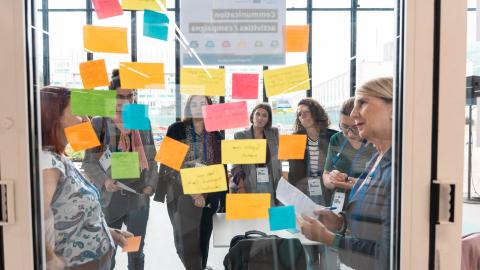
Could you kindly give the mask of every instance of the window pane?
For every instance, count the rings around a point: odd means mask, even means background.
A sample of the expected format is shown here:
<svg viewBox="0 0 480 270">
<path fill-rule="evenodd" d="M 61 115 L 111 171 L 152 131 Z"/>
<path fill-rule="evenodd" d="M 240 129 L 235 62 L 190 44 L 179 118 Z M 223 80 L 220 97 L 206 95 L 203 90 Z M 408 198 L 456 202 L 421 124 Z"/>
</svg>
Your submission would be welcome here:
<svg viewBox="0 0 480 270">
<path fill-rule="evenodd" d="M 306 5 L 307 1 L 305 0 L 287 0 L 286 3 L 286 7 L 289 8 L 293 7 L 298 8 L 302 8 L 306 7 L 307 3 Z"/>
<path fill-rule="evenodd" d="M 313 1 L 313 7 L 316 8 L 350 8 L 351 6 L 351 0 L 334 0 L 336 1 L 328 0 L 317 0 Z"/>
<path fill-rule="evenodd" d="M 84 0 L 42 0 L 44 1 L 48 1 L 49 8 L 52 9 L 59 9 L 59 8 L 63 9 L 70 8 L 74 8 L 76 9 L 81 8 L 85 9 L 86 7 L 86 1 Z M 36 6 L 39 8 L 41 8 L 41 4 L 40 6 Z"/>
<path fill-rule="evenodd" d="M 394 8 L 396 1 L 392 0 L 359 0 L 358 3 L 359 8 Z"/>
</svg>

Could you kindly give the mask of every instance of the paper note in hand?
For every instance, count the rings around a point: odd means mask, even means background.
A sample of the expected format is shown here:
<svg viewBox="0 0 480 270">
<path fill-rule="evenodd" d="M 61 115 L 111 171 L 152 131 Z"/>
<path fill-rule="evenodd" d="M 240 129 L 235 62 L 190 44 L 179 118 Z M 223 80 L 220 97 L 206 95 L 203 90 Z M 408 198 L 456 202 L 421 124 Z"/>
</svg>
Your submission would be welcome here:
<svg viewBox="0 0 480 270">
<path fill-rule="evenodd" d="M 114 117 L 116 112 L 116 91 L 102 90 L 87 90 L 73 89 L 71 92 L 71 110 L 72 114 L 82 116 L 97 116 Z"/>
<path fill-rule="evenodd" d="M 135 237 L 131 237 L 127 238 L 127 243 L 122 249 L 123 252 L 136 252 L 139 250 L 141 242 L 141 236 L 133 236 Z"/>
<path fill-rule="evenodd" d="M 306 135 L 280 135 L 279 141 L 278 160 L 300 159 L 304 159 L 306 146 L 306 142 L 307 138 Z"/>
<path fill-rule="evenodd" d="M 253 74 L 233 73 L 232 76 L 232 99 L 258 99 L 259 81 L 259 74 Z"/>
<path fill-rule="evenodd" d="M 180 90 L 182 94 L 193 95 L 223 96 L 225 96 L 225 69 L 209 69 L 197 68 L 181 68 Z"/>
<path fill-rule="evenodd" d="M 119 27 L 108 27 L 100 26 L 86 25 L 83 27 L 84 47 L 88 52 L 122 53 L 128 53 L 127 36 L 127 28 Z"/>
<path fill-rule="evenodd" d="M 156 0 L 123 0 L 122 3 L 122 8 L 126 10 L 144 10 L 146 9 L 158 11 L 166 11 L 161 9 L 163 8 L 158 4 Z M 166 0 L 159 0 L 157 1 L 162 2 L 164 8 L 165 6 L 166 8 L 165 4 Z"/>
<path fill-rule="evenodd" d="M 225 169 L 223 165 L 210 165 L 212 166 L 196 167 L 197 168 L 181 169 L 180 172 L 181 178 L 184 194 L 194 194 L 216 192 L 223 191 L 227 191 L 227 184 L 226 180 Z"/>
<path fill-rule="evenodd" d="M 285 50 L 287 52 L 307 52 L 308 48 L 309 40 L 309 25 L 288 25 L 284 27 L 284 34 L 285 40 L 284 38 Z"/>
<path fill-rule="evenodd" d="M 97 14 L 98 19 L 102 19 L 121 15 L 123 14 L 123 12 L 118 0 L 92 0 L 96 14 Z"/>
<path fill-rule="evenodd" d="M 150 10 L 144 10 L 144 16 L 143 35 L 149 37 L 161 40 L 167 41 L 168 37 L 169 18 L 166 14 L 162 13 L 155 12 Z"/>
<path fill-rule="evenodd" d="M 142 104 L 124 104 L 122 108 L 122 117 L 124 128 L 132 130 L 151 130 L 150 122 L 148 116 L 148 105 Z"/>
<path fill-rule="evenodd" d="M 119 70 L 121 85 L 122 89 L 165 89 L 164 76 L 164 63 L 151 63 L 129 62 L 121 62 Z"/>
<path fill-rule="evenodd" d="M 173 139 L 169 137 L 165 137 L 162 142 L 159 150 L 156 155 L 155 160 L 158 162 L 178 171 L 179 171 L 182 165 L 189 148 L 189 145 L 183 143 Z"/>
<path fill-rule="evenodd" d="M 223 164 L 264 164 L 266 161 L 266 147 L 267 143 L 266 139 L 244 139 L 240 140 L 221 140 L 221 155 Z"/>
<path fill-rule="evenodd" d="M 112 152 L 111 171 L 111 175 L 112 179 L 137 179 L 140 177 L 139 160 L 139 152 Z"/>
<path fill-rule="evenodd" d="M 99 60 L 95 60 L 82 63 L 81 62 L 79 66 L 81 79 L 82 79 L 83 87 L 87 89 L 104 86 L 108 86 L 109 84 L 108 76 L 107 74 L 105 60 L 101 59 Z"/>
<path fill-rule="evenodd" d="M 282 94 L 305 90 L 310 89 L 310 82 L 307 64 L 302 64 L 300 65 L 293 66 L 272 70 L 268 70 L 264 71 L 264 82 L 267 96 L 269 97 Z"/>
<path fill-rule="evenodd" d="M 296 224 L 295 209 L 293 205 L 285 206 L 271 207 L 269 210 L 269 222 L 271 231 L 289 229 L 296 229 Z"/>
<path fill-rule="evenodd" d="M 314 212 L 314 210 L 323 208 L 322 207 L 313 202 L 310 198 L 301 191 L 287 181 L 282 177 L 279 182 L 277 186 L 276 193 L 276 198 L 284 205 L 291 205 L 295 206 L 295 214 L 301 216 L 302 214 L 313 217 L 318 217 Z"/>
<path fill-rule="evenodd" d="M 208 132 L 236 128 L 248 127 L 249 123 L 247 104 L 244 100 L 241 102 L 236 102 L 217 104 L 209 105 L 202 107 L 203 116 L 205 125 L 205 128 Z"/>
<path fill-rule="evenodd" d="M 268 210 L 270 206 L 270 193 L 245 193 L 241 194 L 239 193 L 237 194 L 227 194 L 226 199 L 226 220 L 251 219 L 264 219 L 268 218 Z"/>
<path fill-rule="evenodd" d="M 74 151 L 80 151 L 96 147 L 100 145 L 98 138 L 90 122 L 85 122 L 80 124 L 68 127 L 64 129 L 65 135 L 70 145 Z"/>
</svg>

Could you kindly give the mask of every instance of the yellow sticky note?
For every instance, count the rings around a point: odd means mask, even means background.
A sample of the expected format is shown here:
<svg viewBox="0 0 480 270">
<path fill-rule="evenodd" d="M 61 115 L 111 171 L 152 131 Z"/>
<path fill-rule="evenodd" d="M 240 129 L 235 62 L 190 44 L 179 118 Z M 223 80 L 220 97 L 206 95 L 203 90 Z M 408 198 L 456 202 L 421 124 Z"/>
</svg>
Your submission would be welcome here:
<svg viewBox="0 0 480 270">
<path fill-rule="evenodd" d="M 309 25 L 288 25 L 284 27 L 284 36 L 285 52 L 305 52 L 308 50 L 309 38 Z"/>
<path fill-rule="evenodd" d="M 100 145 L 98 138 L 90 122 L 85 122 L 80 124 L 68 127 L 63 130 L 67 139 L 71 146 L 74 151 L 79 151 L 89 149 Z"/>
<path fill-rule="evenodd" d="M 165 85 L 164 80 L 164 63 L 150 63 L 128 62 L 121 62 L 119 70 L 120 75 L 121 87 L 124 89 L 164 89 Z"/>
<path fill-rule="evenodd" d="M 189 145 L 180 142 L 176 140 L 169 137 L 165 137 L 162 142 L 155 158 L 156 161 L 169 167 L 179 171 L 182 165 L 189 148 Z"/>
<path fill-rule="evenodd" d="M 268 70 L 264 71 L 264 82 L 267 96 L 269 97 L 282 94 L 305 90 L 310 89 L 310 82 L 307 63 L 288 67 L 272 70 Z"/>
<path fill-rule="evenodd" d="M 79 68 L 82 81 L 84 88 L 89 89 L 102 86 L 108 86 L 109 84 L 108 76 L 107 74 L 105 60 L 101 58 L 100 60 L 96 60 L 80 63 Z"/>
<path fill-rule="evenodd" d="M 147 9 L 157 11 L 165 11 L 157 4 L 156 0 L 123 0 L 121 5 L 124 10 L 143 10 Z M 164 7 L 166 7 L 166 3 L 165 5 L 166 0 L 158 0 L 162 2 Z"/>
<path fill-rule="evenodd" d="M 270 193 L 245 193 L 243 194 L 226 194 L 226 220 L 253 219 L 264 219 L 268 218 L 268 210 L 270 206 Z"/>
<path fill-rule="evenodd" d="M 119 27 L 107 27 L 99 26 L 85 25 L 83 29 L 84 39 L 84 47 L 86 51 L 93 52 L 120 53 L 128 53 L 127 36 L 127 28 Z"/>
<path fill-rule="evenodd" d="M 307 138 L 306 135 L 280 135 L 279 141 L 278 160 L 299 159 L 304 159 Z"/>
<path fill-rule="evenodd" d="M 227 184 L 226 180 L 225 169 L 223 165 L 210 165 L 212 166 L 196 167 L 197 168 L 181 169 L 180 172 L 181 178 L 184 194 L 196 194 L 223 191 L 227 191 Z"/>
<path fill-rule="evenodd" d="M 244 139 L 240 140 L 221 140 L 221 155 L 223 164 L 264 164 L 266 161 L 266 147 L 267 143 L 266 139 Z"/>
<path fill-rule="evenodd" d="M 181 68 L 181 75 L 180 84 L 181 82 L 180 90 L 182 94 L 195 95 L 221 96 L 225 96 L 225 69 L 207 69 L 207 70 L 211 77 L 207 73 L 204 69 L 200 68 Z"/>
</svg>

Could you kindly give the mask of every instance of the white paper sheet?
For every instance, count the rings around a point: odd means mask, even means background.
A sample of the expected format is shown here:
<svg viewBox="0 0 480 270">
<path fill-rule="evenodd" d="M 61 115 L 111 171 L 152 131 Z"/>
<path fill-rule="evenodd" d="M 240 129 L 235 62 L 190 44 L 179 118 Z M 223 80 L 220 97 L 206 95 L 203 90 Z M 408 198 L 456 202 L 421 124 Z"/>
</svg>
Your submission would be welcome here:
<svg viewBox="0 0 480 270">
<path fill-rule="evenodd" d="M 126 191 L 131 192 L 137 194 L 141 194 L 137 192 L 133 189 L 122 183 L 118 181 L 116 181 L 115 185 L 116 185 L 122 189 Z"/>
<path fill-rule="evenodd" d="M 308 216 L 317 218 L 317 216 L 314 212 L 314 210 L 325 208 L 315 203 L 306 195 L 298 189 L 283 178 L 281 178 L 278 184 L 276 192 L 277 198 L 282 204 L 287 205 L 295 205 L 295 211 L 298 216 L 303 214 Z"/>
</svg>

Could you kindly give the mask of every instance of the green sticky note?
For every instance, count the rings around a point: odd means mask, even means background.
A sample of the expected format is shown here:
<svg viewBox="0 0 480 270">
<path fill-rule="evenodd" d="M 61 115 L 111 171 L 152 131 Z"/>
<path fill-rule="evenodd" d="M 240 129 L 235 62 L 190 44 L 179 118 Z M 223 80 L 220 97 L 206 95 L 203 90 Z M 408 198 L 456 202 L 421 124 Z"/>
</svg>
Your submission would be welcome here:
<svg viewBox="0 0 480 270">
<path fill-rule="evenodd" d="M 139 160 L 139 156 L 138 152 L 112 152 L 111 169 L 111 173 L 112 179 L 127 179 L 138 178 L 140 177 Z"/>
<path fill-rule="evenodd" d="M 88 116 L 97 116 L 114 117 L 116 112 L 116 91 L 108 90 L 95 90 L 73 89 L 71 92 L 71 111 L 73 115 Z"/>
</svg>

